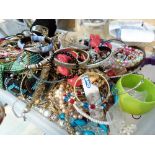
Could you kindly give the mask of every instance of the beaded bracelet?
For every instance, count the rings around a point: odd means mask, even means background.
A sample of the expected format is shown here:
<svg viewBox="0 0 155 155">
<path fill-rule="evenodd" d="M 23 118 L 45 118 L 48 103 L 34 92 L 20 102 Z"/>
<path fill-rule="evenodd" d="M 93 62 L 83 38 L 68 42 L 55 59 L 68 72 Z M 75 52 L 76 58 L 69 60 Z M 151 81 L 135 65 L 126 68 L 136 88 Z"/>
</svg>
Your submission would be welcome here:
<svg viewBox="0 0 155 155">
<path fill-rule="evenodd" d="M 108 88 L 108 92 L 107 97 L 103 100 L 107 100 L 110 95 L 110 88 L 108 82 L 105 77 L 101 74 L 93 72 L 90 72 L 83 74 L 80 76 L 78 78 L 75 82 L 74 87 L 74 93 L 75 97 L 78 101 L 76 104 L 76 101 L 73 105 L 76 110 L 83 116 L 90 120 L 91 121 L 95 123 L 109 125 L 110 123 L 110 122 L 98 120 L 93 118 L 86 113 L 81 110 L 77 105 L 80 105 L 78 104 L 82 103 L 78 97 L 77 98 L 76 91 L 76 85 L 79 80 L 83 75 L 88 74 L 92 74 L 90 75 L 95 74 L 96 74 L 102 77 L 107 84 Z"/>
<path fill-rule="evenodd" d="M 53 45 L 50 41 L 50 39 L 44 36 L 30 35 L 32 36 L 23 38 L 22 39 L 18 41 L 18 46 L 21 50 L 22 49 L 33 52 L 38 53 L 45 53 L 50 51 L 53 47 Z M 45 42 L 49 44 L 45 46 L 43 46 L 39 44 L 39 45 L 35 47 L 31 46 L 33 47 L 27 47 L 26 44 L 27 42 L 31 42 L 32 41 L 37 42 L 42 43 L 40 42 Z"/>
<path fill-rule="evenodd" d="M 128 69 L 138 66 L 144 59 L 145 57 L 145 52 L 141 49 L 139 47 L 133 46 L 127 46 L 123 48 L 119 48 L 115 50 L 113 55 L 115 60 L 119 63 L 122 65 L 120 66 L 126 67 Z"/>
<path fill-rule="evenodd" d="M 76 105 L 80 104 L 78 102 L 73 104 L 74 107 L 82 116 L 95 123 L 100 124 L 110 125 L 112 122 L 105 121 L 101 121 L 93 118 L 89 116 L 89 115 L 84 112 Z M 108 112 L 107 111 L 107 113 L 108 113 Z"/>
<path fill-rule="evenodd" d="M 144 61 L 146 55 L 144 51 L 138 47 L 133 46 L 129 46 L 128 49 L 126 45 L 123 47 L 115 48 L 115 51 L 114 51 L 112 56 L 111 59 L 108 60 L 108 63 L 106 67 L 107 68 L 103 67 L 103 72 L 105 72 L 108 76 L 110 78 L 117 78 L 123 76 L 121 75 L 126 75 L 137 72 L 139 69 L 140 71 L 140 66 Z M 134 55 L 138 52 L 142 53 L 141 54 L 141 57 L 137 55 Z M 123 50 L 127 50 L 126 52 L 128 53 L 124 54 Z M 128 56 L 132 58 L 131 60 L 126 58 L 128 57 Z M 136 53 L 136 51 L 134 52 L 134 50 L 138 50 Z M 131 51 L 132 49 L 133 51 Z"/>
</svg>

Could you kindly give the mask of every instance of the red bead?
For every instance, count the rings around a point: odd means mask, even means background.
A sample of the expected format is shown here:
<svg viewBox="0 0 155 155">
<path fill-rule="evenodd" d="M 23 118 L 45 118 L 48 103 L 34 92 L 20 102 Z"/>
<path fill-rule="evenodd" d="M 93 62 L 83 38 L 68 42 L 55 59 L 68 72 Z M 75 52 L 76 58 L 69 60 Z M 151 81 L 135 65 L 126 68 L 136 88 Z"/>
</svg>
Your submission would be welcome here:
<svg viewBox="0 0 155 155">
<path fill-rule="evenodd" d="M 66 93 L 62 95 L 64 96 L 64 97 L 68 95 Z"/>
<path fill-rule="evenodd" d="M 80 96 L 82 93 L 79 91 L 77 91 L 77 95 Z"/>
<path fill-rule="evenodd" d="M 69 102 L 72 104 L 74 104 L 75 101 L 72 97 Z"/>
<path fill-rule="evenodd" d="M 108 76 L 116 76 L 116 75 L 115 71 L 111 70 L 110 69 L 107 73 Z"/>
<path fill-rule="evenodd" d="M 90 107 L 90 109 L 95 109 L 96 108 L 95 104 L 91 104 Z"/>
</svg>

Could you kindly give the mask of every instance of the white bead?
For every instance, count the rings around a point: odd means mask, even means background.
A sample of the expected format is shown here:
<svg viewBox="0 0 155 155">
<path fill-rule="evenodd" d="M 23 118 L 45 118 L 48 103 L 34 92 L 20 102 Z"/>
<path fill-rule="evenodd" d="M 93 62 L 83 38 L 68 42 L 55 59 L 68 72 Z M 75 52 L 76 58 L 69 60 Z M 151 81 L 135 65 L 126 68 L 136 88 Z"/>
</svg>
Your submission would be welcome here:
<svg viewBox="0 0 155 155">
<path fill-rule="evenodd" d="M 57 98 L 61 97 L 57 94 L 55 94 L 55 97 Z"/>
<path fill-rule="evenodd" d="M 40 107 L 39 112 L 42 114 L 44 110 L 41 108 Z"/>
<path fill-rule="evenodd" d="M 61 104 L 65 103 L 64 102 L 62 99 L 58 102 Z"/>
<path fill-rule="evenodd" d="M 49 110 L 45 110 L 43 114 L 45 117 L 50 117 L 51 116 L 51 112 Z"/>
<path fill-rule="evenodd" d="M 62 93 L 63 90 L 62 86 L 61 88 L 60 86 L 59 91 L 61 91 Z"/>
<path fill-rule="evenodd" d="M 65 122 L 63 120 L 59 120 L 59 125 L 62 127 L 64 127 Z"/>
<path fill-rule="evenodd" d="M 78 119 L 82 119 L 83 118 L 82 115 L 78 115 Z"/>
<path fill-rule="evenodd" d="M 59 95 L 58 93 L 59 97 L 62 97 L 63 93 L 64 92 L 59 91 Z"/>
<path fill-rule="evenodd" d="M 55 94 L 58 94 L 59 92 L 59 90 L 57 90 L 56 89 Z"/>
<path fill-rule="evenodd" d="M 79 133 L 78 131 L 74 134 L 79 135 L 80 135 L 80 131 Z"/>
</svg>

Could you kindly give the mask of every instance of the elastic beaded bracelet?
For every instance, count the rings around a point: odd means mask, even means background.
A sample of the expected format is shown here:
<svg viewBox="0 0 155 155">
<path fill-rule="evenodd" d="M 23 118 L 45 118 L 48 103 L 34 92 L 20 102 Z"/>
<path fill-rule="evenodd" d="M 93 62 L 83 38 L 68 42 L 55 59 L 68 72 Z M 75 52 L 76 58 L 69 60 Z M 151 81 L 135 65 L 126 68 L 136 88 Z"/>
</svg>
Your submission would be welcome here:
<svg viewBox="0 0 155 155">
<path fill-rule="evenodd" d="M 77 111 L 79 113 L 84 117 L 91 121 L 95 123 L 100 124 L 110 125 L 112 122 L 105 121 L 101 121 L 93 118 L 91 117 L 80 109 L 80 108 L 76 105 L 80 103 L 74 103 L 73 105 L 74 107 Z M 108 113 L 108 112 L 107 111 L 107 113 Z"/>
<path fill-rule="evenodd" d="M 99 120 L 93 118 L 83 111 L 76 105 L 80 105 L 78 104 L 82 103 L 78 97 L 77 98 L 76 91 L 76 85 L 79 80 L 83 75 L 88 74 L 96 74 L 102 77 L 107 84 L 108 88 L 108 93 L 106 98 L 104 99 L 107 100 L 110 95 L 110 88 L 108 82 L 104 76 L 98 73 L 92 72 L 88 72 L 84 74 L 83 74 L 80 76 L 78 78 L 75 82 L 74 87 L 74 93 L 75 97 L 78 101 L 73 104 L 74 107 L 82 116 L 95 123 L 108 125 L 112 122 L 103 121 Z"/>
<path fill-rule="evenodd" d="M 53 48 L 53 44 L 50 42 L 50 39 L 44 36 L 42 36 L 32 35 L 31 37 L 27 37 L 23 38 L 22 39 L 17 42 L 19 43 L 17 43 L 19 48 L 22 49 L 32 52 L 39 53 L 44 53 L 48 52 Z M 27 42 L 31 42 L 29 41 L 40 42 L 45 42 L 49 44 L 45 46 L 44 46 L 38 45 L 40 46 L 34 47 L 27 47 L 26 44 Z"/>
<path fill-rule="evenodd" d="M 141 64 L 145 57 L 145 51 L 139 48 L 140 47 L 132 46 L 126 46 L 123 48 L 119 48 L 114 51 L 114 59 L 122 66 L 128 68 L 126 69 L 130 69 L 134 68 L 140 64 Z"/>
</svg>

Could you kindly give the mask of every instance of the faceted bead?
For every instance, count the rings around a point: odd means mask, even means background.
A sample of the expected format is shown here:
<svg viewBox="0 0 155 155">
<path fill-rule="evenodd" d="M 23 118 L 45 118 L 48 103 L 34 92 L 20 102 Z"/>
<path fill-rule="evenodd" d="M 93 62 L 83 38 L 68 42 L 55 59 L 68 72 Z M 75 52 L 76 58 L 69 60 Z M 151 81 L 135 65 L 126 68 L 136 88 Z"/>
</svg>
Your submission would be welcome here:
<svg viewBox="0 0 155 155">
<path fill-rule="evenodd" d="M 66 114 L 62 113 L 58 116 L 61 120 L 64 120 L 65 119 L 65 115 Z"/>
<path fill-rule="evenodd" d="M 116 76 L 116 74 L 113 70 L 109 70 L 107 73 L 108 76 Z"/>
<path fill-rule="evenodd" d="M 99 126 L 103 131 L 104 129 L 105 134 L 108 134 L 108 129 L 107 125 L 101 124 L 99 124 Z"/>
<path fill-rule="evenodd" d="M 95 109 L 96 108 L 95 104 L 91 104 L 90 107 L 90 109 Z"/>
<path fill-rule="evenodd" d="M 75 101 L 72 97 L 69 102 L 72 104 L 74 104 Z"/>
<path fill-rule="evenodd" d="M 81 119 L 77 119 L 74 121 L 76 125 L 81 126 L 85 126 L 87 123 L 85 120 Z"/>
<path fill-rule="evenodd" d="M 92 131 L 88 130 L 84 131 L 81 133 L 84 135 L 94 135 L 96 134 Z"/>
<path fill-rule="evenodd" d="M 86 102 L 84 103 L 83 104 L 83 108 L 88 109 L 89 107 L 88 103 Z"/>
</svg>

